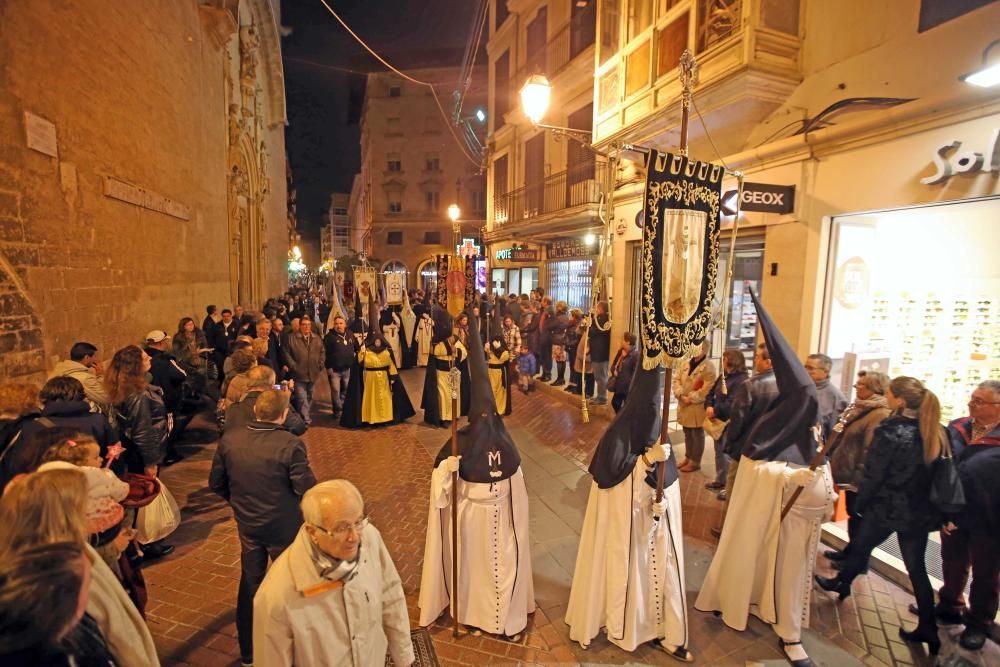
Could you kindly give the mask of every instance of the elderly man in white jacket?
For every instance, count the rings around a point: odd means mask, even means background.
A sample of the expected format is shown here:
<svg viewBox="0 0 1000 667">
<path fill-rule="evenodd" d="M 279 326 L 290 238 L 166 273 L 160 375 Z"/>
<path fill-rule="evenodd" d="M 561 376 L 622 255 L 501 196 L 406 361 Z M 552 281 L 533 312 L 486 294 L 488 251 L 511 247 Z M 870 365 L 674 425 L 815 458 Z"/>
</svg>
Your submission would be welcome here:
<svg viewBox="0 0 1000 667">
<path fill-rule="evenodd" d="M 383 667 L 387 651 L 397 666 L 408 666 L 414 662 L 407 609 L 401 581 L 379 532 L 365 517 L 363 499 L 356 487 L 346 480 L 330 480 L 316 485 L 304 495 L 301 506 L 305 522 L 294 542 L 272 565 L 254 600 L 254 664 L 259 667 L 329 665 Z"/>
</svg>

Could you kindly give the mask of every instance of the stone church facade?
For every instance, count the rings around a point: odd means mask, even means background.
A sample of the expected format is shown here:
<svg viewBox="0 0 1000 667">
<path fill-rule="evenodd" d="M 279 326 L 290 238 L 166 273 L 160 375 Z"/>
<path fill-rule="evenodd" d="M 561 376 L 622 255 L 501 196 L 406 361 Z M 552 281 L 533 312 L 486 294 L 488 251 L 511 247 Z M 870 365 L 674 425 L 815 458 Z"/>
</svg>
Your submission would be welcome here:
<svg viewBox="0 0 1000 667">
<path fill-rule="evenodd" d="M 193 316 L 200 325 L 206 304 L 257 308 L 266 297 L 285 289 L 289 225 L 286 209 L 285 106 L 277 0 L 76 0 L 33 0 L 29 2 L 0 2 L 0 379 L 39 378 L 80 339 L 96 344 L 104 358 L 154 328 L 174 333 L 180 316 Z"/>
</svg>

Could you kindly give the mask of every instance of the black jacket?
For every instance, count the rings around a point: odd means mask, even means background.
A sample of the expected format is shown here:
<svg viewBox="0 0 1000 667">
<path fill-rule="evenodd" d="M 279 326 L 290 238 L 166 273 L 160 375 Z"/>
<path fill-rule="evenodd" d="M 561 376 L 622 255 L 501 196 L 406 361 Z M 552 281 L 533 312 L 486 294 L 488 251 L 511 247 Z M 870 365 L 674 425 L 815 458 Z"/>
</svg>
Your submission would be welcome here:
<svg viewBox="0 0 1000 667">
<path fill-rule="evenodd" d="M 715 412 L 715 418 L 727 422 L 730 418 L 733 401 L 738 392 L 739 387 L 747 381 L 749 377 L 746 371 L 730 372 L 725 375 L 726 394 L 722 392 L 723 376 L 717 377 L 712 389 L 706 397 L 705 408 L 712 407 Z"/>
<path fill-rule="evenodd" d="M 876 521 L 897 531 L 925 530 L 929 532 L 940 525 L 942 518 L 930 500 L 932 468 L 924 463 L 923 443 L 917 420 L 901 416 L 891 416 L 876 428 L 874 439 L 868 453 L 855 505 L 856 512 L 864 517 L 865 521 Z M 942 432 L 941 438 L 948 436 Z"/>
<path fill-rule="evenodd" d="M 142 467 L 160 464 L 163 454 L 163 446 L 169 434 L 169 423 L 161 389 L 154 385 L 148 385 L 143 392 L 133 394 L 120 403 L 114 406 L 118 430 L 122 438 L 122 443 L 126 450 L 124 460 L 130 472 L 142 472 Z"/>
<path fill-rule="evenodd" d="M 604 362 L 608 362 L 610 358 L 610 328 L 606 331 L 601 331 L 596 324 L 598 324 L 602 327 L 606 327 L 608 323 L 609 319 L 607 315 L 599 315 L 594 318 L 597 322 L 592 322 L 589 328 L 588 339 L 588 349 L 592 362 L 599 363 Z"/>
<path fill-rule="evenodd" d="M 609 377 L 609 389 L 616 395 L 627 396 L 636 368 L 638 365 L 639 355 L 638 350 L 634 348 L 626 355 L 622 358 L 623 349 L 619 348 L 614 360 Z M 618 372 L 613 372 L 616 366 Z"/>
<path fill-rule="evenodd" d="M 325 368 L 340 371 L 350 369 L 354 363 L 357 350 L 356 338 L 351 333 L 345 330 L 344 334 L 339 334 L 331 329 L 324 338 L 325 354 Z"/>
<path fill-rule="evenodd" d="M 291 544 L 303 522 L 300 505 L 302 495 L 317 483 L 309 463 L 304 443 L 297 437 L 275 424 L 253 421 L 240 430 L 227 430 L 221 439 L 214 458 L 209 478 L 209 487 L 229 502 L 232 507 L 240 534 L 267 544 L 279 546 Z"/>
<path fill-rule="evenodd" d="M 545 324 L 545 336 L 551 344 L 555 345 L 566 346 L 566 332 L 569 321 L 568 314 L 564 313 L 558 313 L 547 318 Z"/>
<path fill-rule="evenodd" d="M 179 411 L 183 395 L 182 386 L 187 378 L 187 374 L 181 368 L 173 354 L 150 347 L 146 347 L 145 351 L 151 358 L 150 376 L 152 376 L 151 383 L 162 389 L 164 403 L 168 412 L 173 413 Z"/>
<path fill-rule="evenodd" d="M 211 337 L 213 346 L 217 357 L 227 357 L 231 347 L 239 334 L 240 323 L 233 319 L 228 326 L 221 320 L 215 324 L 212 330 L 213 333 Z"/>
<path fill-rule="evenodd" d="M 65 427 L 72 428 L 83 434 L 93 437 L 101 447 L 102 455 L 106 450 L 107 446 L 118 441 L 118 434 L 102 413 L 90 412 L 90 405 L 84 400 L 76 401 L 52 400 L 45 405 L 40 419 L 25 423 L 22 432 L 22 438 L 26 439 L 35 433 L 49 427 L 43 421 L 47 419 L 52 422 L 53 427 Z"/>
<path fill-rule="evenodd" d="M 725 452 L 731 459 L 739 460 L 746 444 L 746 439 L 758 418 L 767 411 L 771 404 L 778 396 L 778 388 L 773 370 L 769 370 L 754 376 L 738 388 L 732 401 L 729 423 L 725 432 Z"/>
<path fill-rule="evenodd" d="M 246 393 L 242 400 L 229 406 L 226 411 L 223 433 L 239 430 L 256 419 L 253 410 L 257 399 L 262 392 L 261 390 L 254 390 Z M 294 408 L 290 407 L 287 416 L 281 427 L 298 437 L 306 432 L 307 426 L 302 418 Z"/>
</svg>

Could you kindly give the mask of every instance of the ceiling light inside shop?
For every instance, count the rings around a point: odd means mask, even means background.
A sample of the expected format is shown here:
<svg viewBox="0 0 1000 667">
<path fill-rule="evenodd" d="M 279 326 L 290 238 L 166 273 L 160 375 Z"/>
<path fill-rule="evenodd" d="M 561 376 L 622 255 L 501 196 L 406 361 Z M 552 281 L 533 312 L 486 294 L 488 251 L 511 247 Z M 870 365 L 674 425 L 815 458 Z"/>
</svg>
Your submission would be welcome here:
<svg viewBox="0 0 1000 667">
<path fill-rule="evenodd" d="M 1000 44 L 1000 38 L 989 44 L 983 51 L 983 59 L 982 66 L 977 70 L 959 78 L 966 83 L 979 87 L 991 87 L 1000 85 L 1000 62 L 996 62 L 992 64 L 988 64 L 988 57 L 990 50 Z"/>
</svg>

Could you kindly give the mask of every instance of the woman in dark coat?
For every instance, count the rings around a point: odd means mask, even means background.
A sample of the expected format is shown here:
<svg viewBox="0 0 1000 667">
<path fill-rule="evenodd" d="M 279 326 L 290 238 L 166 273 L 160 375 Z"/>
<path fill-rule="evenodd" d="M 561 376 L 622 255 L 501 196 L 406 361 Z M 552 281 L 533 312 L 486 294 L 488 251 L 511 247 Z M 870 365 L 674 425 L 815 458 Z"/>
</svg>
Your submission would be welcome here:
<svg viewBox="0 0 1000 667">
<path fill-rule="evenodd" d="M 150 368 L 150 358 L 140 347 L 132 345 L 117 351 L 104 375 L 105 386 L 114 408 L 124 450 L 123 463 L 115 466 L 117 472 L 123 467 L 130 471 L 156 477 L 164 452 L 164 444 L 169 434 L 168 419 L 161 388 L 147 383 L 146 374 Z"/>
<path fill-rule="evenodd" d="M 706 418 L 728 422 L 730 418 L 732 401 L 737 389 L 750 378 L 744 355 L 739 349 L 732 348 L 725 351 L 722 358 L 723 373 L 718 376 L 705 401 Z M 725 431 L 721 436 L 714 439 L 716 474 L 715 480 L 704 485 L 706 489 L 720 491 L 720 499 L 725 500 L 724 492 L 729 464 L 729 460 L 725 453 Z"/>
<path fill-rule="evenodd" d="M 831 448 L 831 470 L 835 483 L 845 491 L 845 502 L 848 515 L 848 528 L 849 542 L 843 551 L 826 551 L 825 556 L 833 562 L 833 568 L 839 570 L 851 551 L 851 545 L 860 533 L 862 519 L 856 508 L 859 485 L 864 477 L 864 470 L 868 453 L 874 440 L 876 429 L 891 414 L 885 394 L 889 386 L 889 379 L 885 374 L 877 372 L 864 372 L 855 383 L 856 398 L 843 413 L 833 429 Z"/>
<path fill-rule="evenodd" d="M 44 428 L 66 427 L 94 438 L 100 446 L 102 456 L 106 454 L 108 446 L 118 441 L 118 434 L 103 414 L 90 411 L 90 406 L 85 399 L 83 386 L 76 378 L 65 376 L 59 376 L 48 380 L 41 390 L 40 396 L 44 407 L 41 416 L 36 420 L 26 423 L 22 432 L 25 439 Z"/>
<path fill-rule="evenodd" d="M 876 428 L 856 500 L 857 512 L 864 517 L 859 534 L 852 544 L 852 549 L 836 579 L 815 575 L 815 582 L 825 590 L 838 593 L 841 600 L 851 594 L 851 582 L 865 569 L 873 549 L 896 532 L 904 561 L 917 601 L 919 624 L 913 631 L 899 630 L 900 637 L 906 641 L 927 643 L 931 655 L 936 655 L 940 645 L 934 613 L 934 594 L 926 571 L 925 556 L 929 533 L 939 527 L 942 518 L 930 500 L 933 464 L 941 454 L 943 438 L 947 437 L 940 424 L 940 405 L 937 397 L 915 378 L 900 376 L 891 381 L 887 397 L 888 406 L 896 412 Z"/>
</svg>

